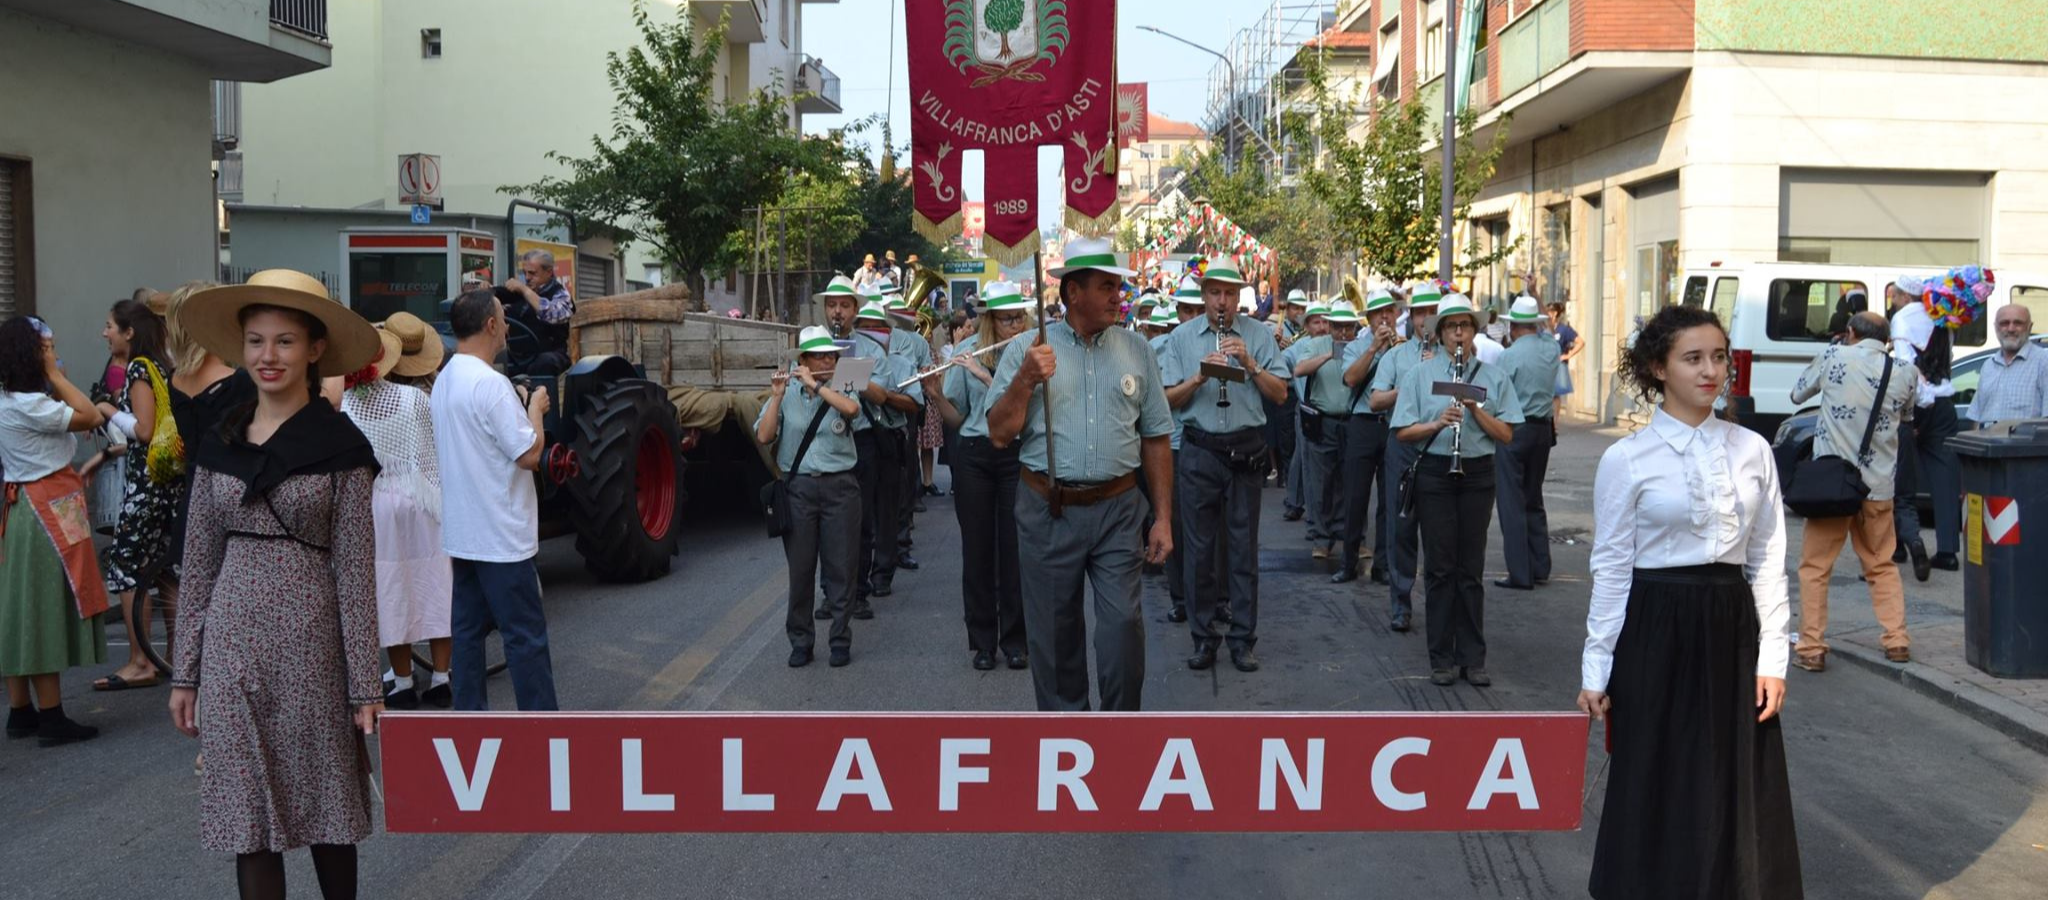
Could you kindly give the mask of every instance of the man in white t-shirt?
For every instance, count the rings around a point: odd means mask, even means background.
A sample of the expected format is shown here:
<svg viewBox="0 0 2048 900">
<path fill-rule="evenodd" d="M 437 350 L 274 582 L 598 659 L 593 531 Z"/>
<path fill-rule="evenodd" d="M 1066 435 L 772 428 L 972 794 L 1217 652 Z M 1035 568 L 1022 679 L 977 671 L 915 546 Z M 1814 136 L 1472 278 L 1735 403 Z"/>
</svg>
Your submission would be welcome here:
<svg viewBox="0 0 2048 900">
<path fill-rule="evenodd" d="M 558 709 L 535 559 L 538 547 L 538 501 L 533 471 L 538 469 L 543 446 L 542 418 L 550 406 L 546 388 L 536 387 L 523 405 L 509 380 L 490 365 L 506 345 L 506 320 L 502 305 L 489 290 L 474 290 L 457 297 L 449 312 L 458 350 L 438 376 L 430 401 L 442 485 L 443 545 L 455 568 L 451 622 L 454 641 L 451 680 L 455 710 L 488 710 L 484 640 L 493 625 L 499 630 L 518 708 L 523 711 Z"/>
</svg>

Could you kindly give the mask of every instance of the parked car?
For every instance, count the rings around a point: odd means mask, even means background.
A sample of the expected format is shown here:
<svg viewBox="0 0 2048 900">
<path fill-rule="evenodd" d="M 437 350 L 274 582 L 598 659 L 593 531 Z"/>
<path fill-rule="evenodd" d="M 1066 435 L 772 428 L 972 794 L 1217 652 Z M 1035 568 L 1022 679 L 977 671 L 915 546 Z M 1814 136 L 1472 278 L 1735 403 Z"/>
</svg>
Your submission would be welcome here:
<svg viewBox="0 0 2048 900">
<path fill-rule="evenodd" d="M 1901 274 L 1935 278 L 1947 270 L 1935 267 L 1843 265 L 1784 262 L 1766 262 L 1735 266 L 1715 266 L 1687 271 L 1681 296 L 1685 305 L 1712 309 L 1730 333 L 1733 374 L 1729 400 L 1738 421 L 1769 437 L 1796 410 L 1789 393 L 1799 374 L 1834 336 L 1830 329 L 1850 312 L 1884 309 L 1883 288 Z M 2048 323 L 2048 276 L 1996 269 L 1996 288 L 1982 317 L 1954 334 L 1957 357 L 1996 346 L 1989 325 L 1998 309 L 2010 302 L 2021 302 L 2034 310 L 2036 322 Z M 1856 286 L 1866 291 L 1866 304 L 1844 301 L 1844 295 Z"/>
<path fill-rule="evenodd" d="M 1772 445 L 1781 483 L 1788 481 L 1799 464 L 1812 457 L 1814 437 L 1818 419 L 1818 407 L 1808 406 L 1788 416 L 1776 430 Z M 1975 394 L 1983 365 L 1999 350 L 1995 347 L 1958 357 L 1951 365 L 1951 381 L 1955 388 L 1954 399 L 1960 428 L 1965 431 L 1976 429 L 1976 423 L 1969 418 L 1967 409 Z M 1920 491 L 1911 498 L 1923 513 L 1931 514 L 1931 501 L 1926 493 Z M 2037 347 L 2048 348 L 2048 333 L 2035 333 L 2031 339 Z"/>
</svg>

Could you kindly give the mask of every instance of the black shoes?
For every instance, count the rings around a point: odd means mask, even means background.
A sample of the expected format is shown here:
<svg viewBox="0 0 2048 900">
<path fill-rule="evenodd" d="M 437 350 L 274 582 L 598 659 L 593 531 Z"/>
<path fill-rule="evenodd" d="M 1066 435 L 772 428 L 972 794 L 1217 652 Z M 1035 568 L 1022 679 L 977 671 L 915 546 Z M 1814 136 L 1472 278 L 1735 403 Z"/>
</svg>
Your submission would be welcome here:
<svg viewBox="0 0 2048 900">
<path fill-rule="evenodd" d="M 389 709 L 406 711 L 415 710 L 419 707 L 419 695 L 415 688 L 409 686 L 402 688 L 394 688 L 386 693 L 383 704 Z"/>
<path fill-rule="evenodd" d="M 1922 542 L 1915 540 L 1903 544 L 1901 550 L 1909 555 L 1916 580 L 1923 582 L 1928 581 L 1931 573 L 1931 562 Z"/>
<path fill-rule="evenodd" d="M 874 619 L 875 615 L 871 604 L 865 601 L 857 601 L 850 614 L 853 619 L 866 620 Z"/>
<path fill-rule="evenodd" d="M 893 595 L 893 585 L 884 583 L 875 586 L 870 592 L 870 596 L 877 597 L 885 597 Z"/>
<path fill-rule="evenodd" d="M 1908 553 L 1906 542 L 1901 540 L 1895 543 L 1895 550 L 1892 556 L 1893 563 L 1905 563 L 1908 559 Z"/>
<path fill-rule="evenodd" d="M 1930 561 L 1931 568 L 1946 571 L 1959 571 L 1960 567 L 1956 554 L 1948 552 L 1935 554 Z"/>
<path fill-rule="evenodd" d="M 1294 521 L 1298 521 L 1304 518 L 1305 513 L 1305 509 L 1289 509 L 1284 512 L 1283 519 L 1290 522 Z"/>
<path fill-rule="evenodd" d="M 1028 657 L 1026 653 L 1021 651 L 1005 651 L 1006 664 L 1009 669 L 1016 670 L 1022 670 L 1028 667 Z"/>
<path fill-rule="evenodd" d="M 5 727 L 6 737 L 10 739 L 22 739 L 36 734 L 39 728 L 39 717 L 33 705 L 26 705 L 19 707 L 11 707 Z"/>
<path fill-rule="evenodd" d="M 995 662 L 991 653 L 984 650 L 976 650 L 973 657 L 973 668 L 980 671 L 987 671 L 995 668 Z"/>
<path fill-rule="evenodd" d="M 1183 623 L 1187 621 L 1188 615 L 1185 606 L 1176 604 L 1172 607 L 1167 615 L 1167 621 L 1175 623 Z"/>
<path fill-rule="evenodd" d="M 1186 664 L 1190 669 L 1200 671 L 1207 670 L 1213 667 L 1217 658 L 1217 646 L 1211 642 L 1198 646 L 1194 654 L 1186 658 Z"/>
<path fill-rule="evenodd" d="M 1385 570 L 1375 569 L 1369 573 L 1369 579 L 1373 584 L 1385 585 L 1389 584 L 1389 579 Z"/>
<path fill-rule="evenodd" d="M 1335 584 L 1341 584 L 1351 582 L 1357 580 L 1358 574 L 1355 569 L 1341 569 L 1330 577 L 1329 582 Z"/>
<path fill-rule="evenodd" d="M 1492 680 L 1483 667 L 1473 667 L 1469 666 L 1464 668 L 1463 672 L 1465 680 L 1474 687 L 1488 687 L 1492 685 Z"/>
<path fill-rule="evenodd" d="M 449 682 L 445 681 L 439 684 L 433 685 L 419 695 L 421 702 L 439 709 L 452 709 L 452 690 Z"/>
<path fill-rule="evenodd" d="M 1411 630 L 1411 618 L 1409 614 L 1397 614 L 1391 618 L 1389 625 L 1390 630 L 1401 633 L 1405 633 Z"/>
<path fill-rule="evenodd" d="M 83 725 L 70 720 L 59 706 L 38 710 L 38 744 L 43 747 L 50 747 L 92 739 L 101 731 L 96 727 Z"/>
<path fill-rule="evenodd" d="M 1535 588 L 1533 584 L 1529 585 L 1517 584 L 1508 579 L 1498 579 L 1492 582 L 1495 587 L 1521 591 L 1531 591 Z"/>
<path fill-rule="evenodd" d="M 1230 654 L 1233 665 L 1241 672 L 1257 672 L 1260 668 L 1260 664 L 1252 648 L 1248 647 L 1232 649 Z"/>
<path fill-rule="evenodd" d="M 927 507 L 921 498 L 914 503 L 913 512 L 921 514 L 927 512 Z"/>
<path fill-rule="evenodd" d="M 898 569 L 913 571 L 918 571 L 920 568 L 920 563 L 912 556 L 908 552 L 899 554 L 896 565 Z"/>
<path fill-rule="evenodd" d="M 800 668 L 808 665 L 813 660 L 813 652 L 811 648 L 805 647 L 793 648 L 788 659 L 788 666 L 792 668 Z"/>
<path fill-rule="evenodd" d="M 828 664 L 832 667 L 844 667 L 850 663 L 850 648 L 842 647 L 835 647 L 831 649 Z"/>
<path fill-rule="evenodd" d="M 827 620 L 833 618 L 833 614 L 829 608 L 820 605 L 815 611 L 813 616 L 815 620 Z"/>
<path fill-rule="evenodd" d="M 1457 679 L 1457 671 L 1452 668 L 1433 668 L 1429 679 L 1431 684 L 1441 687 L 1446 687 L 1454 685 Z"/>
</svg>

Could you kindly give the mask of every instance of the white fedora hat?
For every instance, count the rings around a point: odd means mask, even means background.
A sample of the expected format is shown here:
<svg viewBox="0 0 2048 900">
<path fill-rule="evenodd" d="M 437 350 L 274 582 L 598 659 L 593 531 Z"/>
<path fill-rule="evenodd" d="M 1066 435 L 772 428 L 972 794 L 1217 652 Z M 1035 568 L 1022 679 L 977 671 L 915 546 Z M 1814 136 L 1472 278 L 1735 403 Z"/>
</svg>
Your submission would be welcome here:
<svg viewBox="0 0 2048 900">
<path fill-rule="evenodd" d="M 1105 238 L 1079 238 L 1066 245 L 1066 257 L 1062 266 L 1049 270 L 1048 274 L 1056 278 L 1063 278 L 1070 273 L 1086 269 L 1108 272 L 1124 278 L 1136 276 L 1135 270 L 1122 266 L 1110 240 Z"/>
</svg>

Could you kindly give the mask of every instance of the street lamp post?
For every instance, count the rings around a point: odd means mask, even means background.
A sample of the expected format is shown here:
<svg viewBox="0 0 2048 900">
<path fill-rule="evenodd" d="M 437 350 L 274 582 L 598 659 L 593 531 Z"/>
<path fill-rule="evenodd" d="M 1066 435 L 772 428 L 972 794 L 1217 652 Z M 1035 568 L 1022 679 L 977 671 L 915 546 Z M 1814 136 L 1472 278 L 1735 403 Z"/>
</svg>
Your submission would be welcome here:
<svg viewBox="0 0 2048 900">
<path fill-rule="evenodd" d="M 1236 74 L 1234 65 L 1228 57 L 1217 51 L 1149 25 L 1139 25 L 1138 30 L 1150 32 L 1166 37 L 1216 57 L 1226 65 L 1227 81 L 1226 116 L 1223 123 L 1228 132 L 1226 136 L 1226 170 L 1233 173 L 1237 159 L 1237 137 L 1234 122 L 1236 118 Z"/>
</svg>

